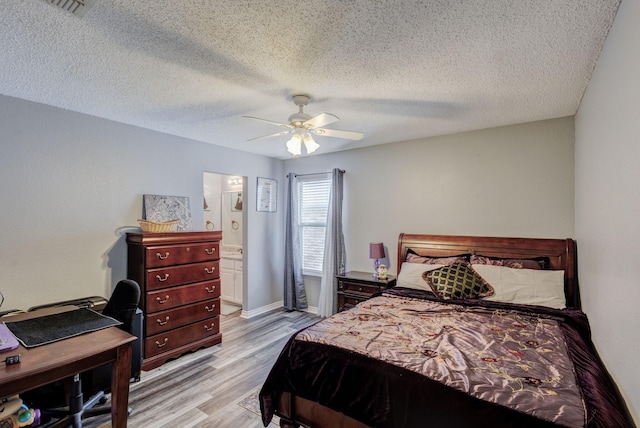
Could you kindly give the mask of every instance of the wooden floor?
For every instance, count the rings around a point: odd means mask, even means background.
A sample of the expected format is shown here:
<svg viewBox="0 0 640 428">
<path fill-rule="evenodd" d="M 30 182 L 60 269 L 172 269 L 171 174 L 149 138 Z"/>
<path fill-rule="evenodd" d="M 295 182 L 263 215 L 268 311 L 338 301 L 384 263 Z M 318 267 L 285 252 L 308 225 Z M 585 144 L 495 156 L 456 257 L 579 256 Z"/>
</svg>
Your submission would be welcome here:
<svg viewBox="0 0 640 428">
<path fill-rule="evenodd" d="M 303 312 L 288 312 L 277 310 L 247 320 L 239 317 L 238 313 L 221 317 L 222 344 L 185 355 L 151 371 L 143 372 L 140 382 L 131 383 L 129 403 L 133 410 L 127 425 L 133 428 L 173 428 L 177 427 L 254 428 L 263 427 L 260 417 L 238 405 L 241 400 L 261 386 L 288 338 L 296 331 L 317 321 L 319 317 Z M 86 420 L 84 427 L 103 428 L 111 427 L 109 415 Z"/>
</svg>

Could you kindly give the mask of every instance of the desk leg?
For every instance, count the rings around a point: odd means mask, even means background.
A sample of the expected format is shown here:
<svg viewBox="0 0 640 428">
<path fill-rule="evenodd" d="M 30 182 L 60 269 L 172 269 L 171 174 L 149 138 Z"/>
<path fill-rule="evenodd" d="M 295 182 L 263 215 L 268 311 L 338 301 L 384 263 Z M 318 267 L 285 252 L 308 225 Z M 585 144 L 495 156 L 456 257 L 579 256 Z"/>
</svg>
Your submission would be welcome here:
<svg viewBox="0 0 640 428">
<path fill-rule="evenodd" d="M 131 363 L 132 353 L 131 342 L 117 348 L 117 356 L 116 360 L 112 365 L 111 407 L 112 428 L 123 428 L 127 427 L 129 386 L 131 371 Z"/>
</svg>

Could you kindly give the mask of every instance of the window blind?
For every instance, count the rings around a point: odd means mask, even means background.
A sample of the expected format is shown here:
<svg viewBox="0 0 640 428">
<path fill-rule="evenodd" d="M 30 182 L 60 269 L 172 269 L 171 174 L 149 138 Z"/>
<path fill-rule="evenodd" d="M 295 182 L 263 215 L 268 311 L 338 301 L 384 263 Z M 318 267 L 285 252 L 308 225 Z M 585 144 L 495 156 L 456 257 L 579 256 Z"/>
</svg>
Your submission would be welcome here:
<svg viewBox="0 0 640 428">
<path fill-rule="evenodd" d="M 310 176 L 300 177 L 298 182 L 299 226 L 302 248 L 302 262 L 303 274 L 321 276 L 323 265 L 325 236 L 331 184 L 331 177 L 327 174 L 315 174 Z"/>
</svg>

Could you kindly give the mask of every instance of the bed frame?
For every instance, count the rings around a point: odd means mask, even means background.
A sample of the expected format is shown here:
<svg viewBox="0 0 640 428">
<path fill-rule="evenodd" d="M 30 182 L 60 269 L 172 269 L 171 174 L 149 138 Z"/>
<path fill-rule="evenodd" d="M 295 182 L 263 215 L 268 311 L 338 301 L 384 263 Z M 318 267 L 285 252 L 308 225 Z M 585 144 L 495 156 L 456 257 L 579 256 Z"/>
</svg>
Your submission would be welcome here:
<svg viewBox="0 0 640 428">
<path fill-rule="evenodd" d="M 431 256 L 451 256 L 461 254 L 475 254 L 493 257 L 512 258 L 525 258 L 548 257 L 551 270 L 565 270 L 565 291 L 567 307 L 580 308 L 580 299 L 576 273 L 575 242 L 571 239 L 547 239 L 463 236 L 413 234 L 401 233 L 398 242 L 398 273 L 409 249 L 420 255 Z M 303 426 L 318 428 L 367 428 L 361 422 L 314 402 L 284 392 L 279 396 L 277 414 L 280 418 L 280 426 L 287 428 Z"/>
</svg>

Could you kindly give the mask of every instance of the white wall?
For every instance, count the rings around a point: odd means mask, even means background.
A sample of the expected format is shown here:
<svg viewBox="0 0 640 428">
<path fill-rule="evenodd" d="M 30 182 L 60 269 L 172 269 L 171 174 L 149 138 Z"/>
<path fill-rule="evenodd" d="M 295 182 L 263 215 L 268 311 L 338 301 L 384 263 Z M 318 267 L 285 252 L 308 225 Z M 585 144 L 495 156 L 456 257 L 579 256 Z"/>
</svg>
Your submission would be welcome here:
<svg viewBox="0 0 640 428">
<path fill-rule="evenodd" d="M 194 230 L 203 230 L 203 171 L 247 176 L 249 181 L 247 201 L 255 201 L 256 176 L 276 178 L 282 176 L 282 161 L 177 137 L 13 98 L 0 96 L 0 198 L 2 209 L 0 216 L 0 287 L 6 298 L 2 309 L 24 309 L 44 303 L 93 295 L 109 296 L 114 283 L 126 276 L 126 248 L 124 232 L 137 228 L 136 219 L 142 216 L 142 194 L 160 194 L 190 197 Z M 244 255 L 249 268 L 247 274 L 247 311 L 282 300 L 282 216 L 256 211 L 254 202 L 248 204 L 247 233 L 251 235 Z"/>
<path fill-rule="evenodd" d="M 640 36 L 640 2 L 623 0 L 576 117 L 576 203 L 575 222 L 579 259 L 578 271 L 584 310 L 590 318 L 595 345 L 614 376 L 637 422 L 640 426 L 640 370 L 637 363 L 640 352 L 640 239 L 640 121 L 639 113 L 640 87 L 640 52 L 637 47 Z"/>
<path fill-rule="evenodd" d="M 347 256 L 347 270 L 373 271 L 373 261 L 368 258 L 368 243 L 382 241 L 388 248 L 392 274 L 397 272 L 397 242 L 400 232 L 417 233 L 553 238 L 573 237 L 574 229 L 574 118 L 563 118 L 401 143 L 315 156 L 302 157 L 285 161 L 284 172 L 306 173 L 328 171 L 336 167 L 345 169 L 344 225 Z M 310 306 L 317 306 L 317 291 L 313 281 L 307 281 Z"/>
</svg>

